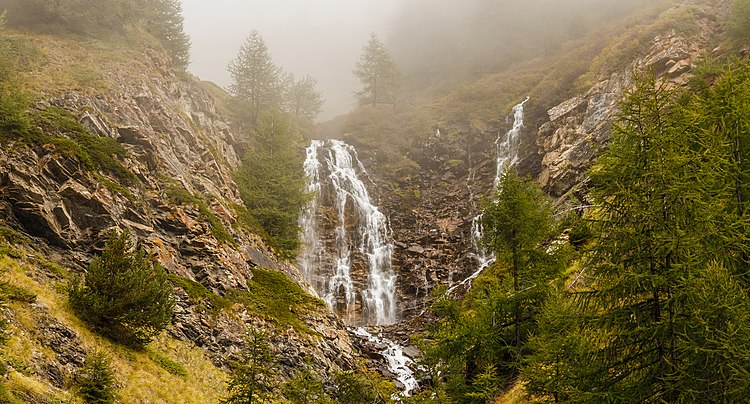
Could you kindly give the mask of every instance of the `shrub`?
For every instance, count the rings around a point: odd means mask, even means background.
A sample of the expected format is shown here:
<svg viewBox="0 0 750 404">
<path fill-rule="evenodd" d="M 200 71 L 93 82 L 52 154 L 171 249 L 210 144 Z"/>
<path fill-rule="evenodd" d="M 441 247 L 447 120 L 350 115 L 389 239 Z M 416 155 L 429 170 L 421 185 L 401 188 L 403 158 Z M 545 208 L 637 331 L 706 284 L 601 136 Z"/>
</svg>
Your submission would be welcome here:
<svg viewBox="0 0 750 404">
<path fill-rule="evenodd" d="M 78 279 L 73 280 L 69 288 L 69 300 L 77 315 L 92 326 L 94 330 L 116 341 L 129 345 L 143 346 L 168 325 L 171 319 L 174 305 L 171 286 L 164 268 L 142 249 L 134 252 L 129 232 L 113 233 L 102 255 L 93 259 L 90 263 L 83 283 Z"/>
<path fill-rule="evenodd" d="M 388 403 L 390 396 L 396 391 L 392 383 L 385 381 L 373 374 L 367 374 L 357 373 L 353 371 L 338 372 L 334 377 L 334 388 L 332 392 L 332 396 L 337 402 L 355 404 Z"/>
<path fill-rule="evenodd" d="M 77 380 L 79 387 L 78 393 L 84 402 L 102 404 L 115 402 L 115 376 L 111 366 L 111 360 L 103 351 L 95 351 L 87 355 L 84 366 L 78 375 Z"/>
</svg>

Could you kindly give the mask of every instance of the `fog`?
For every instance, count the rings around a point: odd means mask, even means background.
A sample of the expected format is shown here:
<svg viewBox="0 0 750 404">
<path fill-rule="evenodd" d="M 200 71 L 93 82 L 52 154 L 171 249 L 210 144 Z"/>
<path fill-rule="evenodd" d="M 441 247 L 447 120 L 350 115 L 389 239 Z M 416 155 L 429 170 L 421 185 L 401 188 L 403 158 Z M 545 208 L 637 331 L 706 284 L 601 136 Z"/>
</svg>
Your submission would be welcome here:
<svg viewBox="0 0 750 404">
<path fill-rule="evenodd" d="M 327 100 L 319 119 L 326 119 L 348 111 L 355 106 L 353 91 L 358 89 L 359 84 L 351 73 L 362 49 L 372 31 L 384 37 L 399 0 L 211 0 L 183 0 L 185 28 L 192 41 L 190 71 L 202 79 L 212 81 L 223 87 L 230 85 L 230 78 L 226 68 L 229 61 L 235 57 L 241 45 L 252 30 L 259 30 L 276 64 L 297 77 L 302 77 L 308 74 L 318 79 L 319 87 Z"/>
<path fill-rule="evenodd" d="M 360 86 L 352 71 L 370 34 L 374 32 L 384 41 L 404 77 L 402 92 L 417 94 L 427 91 L 440 91 L 488 73 L 499 71 L 516 63 L 553 53 L 568 40 L 585 35 L 594 27 L 606 26 L 641 8 L 670 2 L 663 0 L 380 0 L 183 0 L 186 32 L 192 37 L 192 63 L 189 69 L 202 79 L 212 81 L 224 87 L 230 84 L 226 67 L 252 30 L 260 31 L 276 64 L 299 78 L 309 75 L 317 79 L 326 101 L 319 120 L 325 120 L 347 112 L 356 106 L 353 94 Z"/>
</svg>

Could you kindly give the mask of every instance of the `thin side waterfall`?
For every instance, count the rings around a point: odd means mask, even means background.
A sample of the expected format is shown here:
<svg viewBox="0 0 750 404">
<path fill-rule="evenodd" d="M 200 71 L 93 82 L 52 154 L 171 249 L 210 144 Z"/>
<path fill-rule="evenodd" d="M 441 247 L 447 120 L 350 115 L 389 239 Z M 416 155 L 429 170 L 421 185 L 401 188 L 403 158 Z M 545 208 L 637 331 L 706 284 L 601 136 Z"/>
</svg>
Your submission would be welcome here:
<svg viewBox="0 0 750 404">
<path fill-rule="evenodd" d="M 390 240 L 387 218 L 372 202 L 365 184 L 360 178 L 367 174 L 353 147 L 339 140 L 313 141 L 307 149 L 307 157 L 304 165 L 308 180 L 308 190 L 315 193 L 315 197 L 301 217 L 303 251 L 300 257 L 300 263 L 307 280 L 325 300 L 327 304 L 350 324 L 391 324 L 397 321 L 395 289 L 396 277 L 391 265 L 393 246 Z"/>
<path fill-rule="evenodd" d="M 503 171 L 508 167 L 515 165 L 519 159 L 520 134 L 524 123 L 524 106 L 529 100 L 528 96 L 523 101 L 513 107 L 514 122 L 512 127 L 506 134 L 499 136 L 496 140 L 496 175 L 493 184 L 493 192 L 497 190 Z M 495 261 L 495 257 L 493 253 L 485 250 L 480 242 L 484 236 L 484 230 L 482 224 L 482 215 L 480 214 L 472 219 L 472 243 L 475 250 L 475 257 L 477 261 L 477 270 L 467 278 L 449 288 L 446 293 L 451 293 L 459 287 L 466 285 L 471 286 L 472 281 L 478 277 L 481 273 Z"/>
</svg>

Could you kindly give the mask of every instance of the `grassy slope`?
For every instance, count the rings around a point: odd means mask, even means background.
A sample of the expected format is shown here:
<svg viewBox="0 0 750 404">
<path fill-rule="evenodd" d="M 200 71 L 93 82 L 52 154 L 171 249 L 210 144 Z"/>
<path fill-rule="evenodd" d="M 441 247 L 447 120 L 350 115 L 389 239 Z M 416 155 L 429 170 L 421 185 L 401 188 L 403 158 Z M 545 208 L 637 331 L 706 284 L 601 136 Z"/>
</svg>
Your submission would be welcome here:
<svg viewBox="0 0 750 404">
<path fill-rule="evenodd" d="M 147 349 L 139 351 L 117 345 L 89 331 L 85 324 L 72 314 L 67 302 L 64 279 L 58 280 L 46 279 L 37 275 L 48 271 L 41 267 L 39 259 L 14 258 L 0 253 L 0 267 L 7 271 L 3 278 L 8 283 L 36 295 L 34 305 L 44 308 L 48 314 L 74 331 L 80 339 L 83 349 L 89 351 L 96 348 L 104 351 L 111 357 L 119 386 L 118 395 L 122 401 L 130 403 L 162 401 L 192 403 L 203 403 L 216 402 L 223 393 L 226 374 L 215 367 L 200 349 L 189 343 L 173 340 L 164 334 L 148 345 Z M 73 400 L 74 380 L 68 380 L 68 389 L 58 389 L 35 376 L 32 363 L 39 363 L 39 355 L 46 361 L 54 361 L 56 354 L 41 344 L 35 311 L 30 302 L 11 301 L 6 306 L 11 313 L 12 320 L 7 330 L 10 338 L 2 355 L 4 362 L 9 365 L 8 389 L 19 397 L 42 397 L 65 401 Z M 175 363 L 186 371 L 184 376 L 171 373 L 165 368 Z M 15 248 L 22 258 L 35 255 L 28 250 Z"/>
</svg>

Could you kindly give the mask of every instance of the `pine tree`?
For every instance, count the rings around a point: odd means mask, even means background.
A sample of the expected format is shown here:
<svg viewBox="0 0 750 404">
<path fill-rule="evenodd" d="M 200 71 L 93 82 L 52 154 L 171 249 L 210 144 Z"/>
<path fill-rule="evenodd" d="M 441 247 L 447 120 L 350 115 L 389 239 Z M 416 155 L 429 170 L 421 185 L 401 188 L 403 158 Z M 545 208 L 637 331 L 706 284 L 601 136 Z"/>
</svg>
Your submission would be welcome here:
<svg viewBox="0 0 750 404">
<path fill-rule="evenodd" d="M 493 199 L 488 202 L 483 212 L 482 223 L 485 230 L 485 245 L 493 251 L 497 260 L 495 265 L 502 271 L 502 285 L 488 295 L 492 305 L 493 321 L 500 325 L 496 328 L 508 327 L 502 331 L 502 340 L 506 342 L 509 355 L 505 363 L 512 363 L 511 373 L 515 374 L 520 364 L 523 347 L 531 330 L 535 327 L 535 319 L 550 291 L 550 283 L 558 274 L 561 269 L 560 251 L 545 247 L 545 243 L 550 241 L 555 229 L 550 202 L 539 188 L 530 180 L 521 179 L 512 168 L 503 173 Z"/>
<path fill-rule="evenodd" d="M 297 404 L 308 404 L 329 402 L 323 388 L 323 383 L 315 373 L 310 368 L 308 363 L 307 365 L 298 370 L 290 381 L 286 383 L 283 389 L 284 396 L 292 403 Z"/>
<path fill-rule="evenodd" d="M 228 68 L 233 81 L 228 90 L 244 110 L 241 119 L 254 126 L 263 112 L 271 108 L 276 108 L 281 105 L 284 91 L 283 86 L 285 76 L 280 68 L 273 63 L 271 56 L 259 32 L 253 31 L 242 46 L 236 58 L 231 61 Z"/>
<path fill-rule="evenodd" d="M 112 234 L 101 256 L 92 258 L 82 284 L 79 278 L 72 282 L 69 291 L 69 297 L 71 305 L 78 316 L 87 322 L 98 332 L 124 344 L 141 346 L 146 344 L 171 322 L 174 304 L 171 286 L 167 280 L 167 275 L 163 267 L 142 249 L 134 252 L 129 232 L 124 232 Z"/>
<path fill-rule="evenodd" d="M 713 86 L 704 95 L 693 98 L 688 110 L 697 117 L 697 136 L 701 148 L 711 153 L 704 153 L 703 159 L 712 158 L 716 163 L 715 174 L 711 176 L 707 189 L 711 194 L 714 206 L 723 207 L 721 219 L 718 224 L 721 228 L 706 234 L 706 244 L 714 249 L 725 267 L 729 269 L 742 280 L 746 289 L 750 290 L 750 156 L 750 95 L 750 64 L 746 62 L 734 62 L 727 67 Z"/>
<path fill-rule="evenodd" d="M 273 111 L 267 111 L 258 123 L 255 146 L 247 152 L 243 159 L 243 164 L 235 175 L 235 180 L 239 188 L 241 197 L 249 212 L 260 223 L 267 234 L 267 241 L 282 257 L 291 259 L 297 255 L 300 246 L 299 235 L 300 228 L 297 219 L 302 208 L 309 198 L 306 192 L 306 181 L 295 137 L 288 121 L 283 114 Z"/>
<path fill-rule="evenodd" d="M 190 61 L 190 39 L 184 30 L 184 18 L 182 14 L 182 7 L 181 0 L 147 0 L 150 12 L 146 22 L 147 29 L 160 41 L 169 54 L 172 60 L 173 67 L 180 71 L 186 71 Z"/>
<path fill-rule="evenodd" d="M 357 63 L 353 73 L 360 81 L 363 87 L 362 90 L 356 93 L 360 105 L 370 105 L 374 106 L 385 103 L 393 105 L 396 101 L 399 78 L 397 67 L 386 48 L 373 32 L 367 44 L 363 47 L 360 59 Z"/>
<path fill-rule="evenodd" d="M 82 398 L 85 403 L 96 404 L 107 404 L 115 402 L 115 375 L 112 369 L 110 359 L 103 351 L 95 351 L 87 355 L 84 366 L 77 377 L 77 382 L 79 386 L 78 395 Z"/>
<path fill-rule="evenodd" d="M 240 360 L 230 362 L 231 376 L 228 382 L 228 397 L 221 401 L 226 404 L 248 404 L 269 402 L 274 391 L 276 372 L 276 359 L 272 352 L 268 335 L 262 330 L 252 327 L 246 337 L 246 346 L 241 355 Z"/>
</svg>

